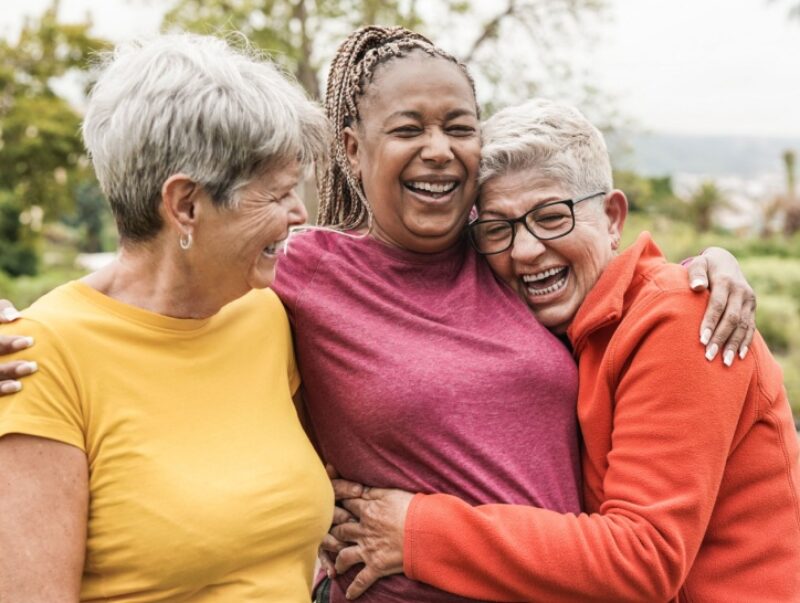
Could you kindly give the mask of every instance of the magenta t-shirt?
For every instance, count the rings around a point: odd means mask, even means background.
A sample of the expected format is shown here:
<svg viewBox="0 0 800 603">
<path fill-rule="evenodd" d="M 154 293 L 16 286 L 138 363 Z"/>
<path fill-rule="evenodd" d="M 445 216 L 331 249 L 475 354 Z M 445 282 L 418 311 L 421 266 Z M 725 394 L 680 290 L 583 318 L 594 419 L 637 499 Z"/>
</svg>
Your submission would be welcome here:
<svg viewBox="0 0 800 603">
<path fill-rule="evenodd" d="M 294 328 L 297 358 L 303 381 L 311 436 L 326 461 L 334 465 L 343 477 L 372 486 L 395 487 L 413 492 L 454 494 L 469 503 L 517 503 L 574 513 L 580 512 L 578 430 L 576 419 L 577 370 L 566 347 L 535 320 L 523 302 L 507 287 L 498 282 L 485 261 L 464 243 L 438 254 L 420 254 L 390 247 L 371 238 L 353 238 L 326 231 L 312 231 L 293 236 L 286 256 L 280 257 L 274 288 L 286 306 Z M 365 602 L 448 603 L 467 600 L 398 575 L 383 578 L 358 600 Z M 331 602 L 343 603 L 345 589 L 355 575 L 355 569 L 336 580 L 331 589 Z"/>
</svg>

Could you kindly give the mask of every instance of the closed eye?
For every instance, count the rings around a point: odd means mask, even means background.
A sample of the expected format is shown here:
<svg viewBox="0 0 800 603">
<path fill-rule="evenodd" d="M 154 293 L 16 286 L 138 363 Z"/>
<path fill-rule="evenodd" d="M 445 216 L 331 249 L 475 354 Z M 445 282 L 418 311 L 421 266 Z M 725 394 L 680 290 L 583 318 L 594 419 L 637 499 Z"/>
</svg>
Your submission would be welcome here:
<svg viewBox="0 0 800 603">
<path fill-rule="evenodd" d="M 392 129 L 390 133 L 393 134 L 406 137 L 415 135 L 419 134 L 422 130 L 420 127 L 411 125 L 407 125 Z"/>
<path fill-rule="evenodd" d="M 453 135 L 458 136 L 470 136 L 476 134 L 476 128 L 472 126 L 468 125 L 454 125 L 447 128 L 447 132 Z"/>
</svg>

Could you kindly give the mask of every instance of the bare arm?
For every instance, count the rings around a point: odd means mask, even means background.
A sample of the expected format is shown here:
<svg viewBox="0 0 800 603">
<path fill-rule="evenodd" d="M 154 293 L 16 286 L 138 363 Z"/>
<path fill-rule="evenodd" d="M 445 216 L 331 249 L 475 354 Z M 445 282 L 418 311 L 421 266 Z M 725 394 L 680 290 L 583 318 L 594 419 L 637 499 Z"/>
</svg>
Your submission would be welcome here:
<svg viewBox="0 0 800 603">
<path fill-rule="evenodd" d="M 85 552 L 88 505 L 88 472 L 86 454 L 74 446 L 38 437 L 13 434 L 0 438 L 0 563 L 0 600 L 4 603 L 78 603 Z"/>
</svg>

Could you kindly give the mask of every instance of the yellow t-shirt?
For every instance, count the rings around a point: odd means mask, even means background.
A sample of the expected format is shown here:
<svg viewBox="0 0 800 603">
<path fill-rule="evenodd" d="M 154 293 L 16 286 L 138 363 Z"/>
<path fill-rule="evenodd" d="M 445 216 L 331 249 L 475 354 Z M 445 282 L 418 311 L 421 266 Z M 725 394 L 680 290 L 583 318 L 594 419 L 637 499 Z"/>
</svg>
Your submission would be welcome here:
<svg viewBox="0 0 800 603">
<path fill-rule="evenodd" d="M 36 346 L 15 355 L 39 362 L 39 372 L 26 379 L 21 393 L 0 399 L 0 434 L 21 433 L 53 439 L 78 447 L 88 455 L 90 500 L 86 556 L 81 601 L 148 602 L 234 602 L 297 603 L 308 600 L 317 546 L 331 522 L 333 495 L 322 465 L 302 429 L 290 397 L 300 384 L 293 357 L 290 330 L 283 307 L 272 291 L 253 291 L 206 320 L 172 319 L 121 303 L 75 281 L 46 295 L 24 313 L 24 320 L 0 328 L 0 332 L 33 335 Z"/>
</svg>

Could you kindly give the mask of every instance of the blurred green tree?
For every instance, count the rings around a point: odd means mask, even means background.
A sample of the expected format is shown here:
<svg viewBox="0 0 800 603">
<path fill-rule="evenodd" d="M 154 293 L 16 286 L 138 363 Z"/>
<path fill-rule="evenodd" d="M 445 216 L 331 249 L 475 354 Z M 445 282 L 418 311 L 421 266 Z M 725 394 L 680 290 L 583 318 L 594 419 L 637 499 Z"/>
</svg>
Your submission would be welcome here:
<svg viewBox="0 0 800 603">
<path fill-rule="evenodd" d="M 433 36 L 437 42 L 453 51 L 477 70 L 482 77 L 484 101 L 494 99 L 499 88 L 505 90 L 504 99 L 520 101 L 530 97 L 547 72 L 555 78 L 564 76 L 567 71 L 563 63 L 553 58 L 555 47 L 566 49 L 573 38 L 570 27 L 586 16 L 601 12 L 606 0 L 506 0 L 494 4 L 465 0 L 429 0 L 423 4 L 413 0 L 173 0 L 172 8 L 165 15 L 163 29 L 167 31 L 184 29 L 201 33 L 241 31 L 256 45 L 274 55 L 316 99 L 321 97 L 322 73 L 339 41 L 352 29 L 366 24 L 377 23 L 402 25 Z M 542 69 L 519 69 L 519 60 L 534 59 Z M 500 49 L 517 60 L 513 65 L 498 59 Z M 507 43 L 510 34 L 523 41 L 530 49 Z M 447 45 L 445 38 L 452 35 L 457 31 L 458 44 Z"/>
<path fill-rule="evenodd" d="M 88 57 L 92 51 L 108 47 L 108 43 L 88 35 L 92 23 L 64 24 L 57 21 L 58 0 L 54 1 L 40 18 L 26 20 L 16 42 L 0 40 L 0 188 L 12 192 L 24 209 L 39 205 L 47 212 L 69 211 L 73 204 L 72 185 L 88 177 L 88 166 L 79 135 L 80 117 L 72 106 L 55 91 L 58 83 L 70 79 L 79 87 L 81 78 L 85 82 Z"/>
<path fill-rule="evenodd" d="M 43 220 L 51 221 L 74 210 L 74 189 L 79 183 L 93 180 L 79 135 L 80 117 L 67 100 L 57 92 L 60 86 L 71 86 L 79 91 L 85 88 L 90 52 L 108 47 L 107 43 L 88 34 L 92 23 L 66 24 L 58 23 L 59 0 L 54 0 L 40 17 L 26 19 L 16 41 L 0 40 L 0 193 L 2 197 L 3 244 L 1 269 L 11 274 L 30 274 L 36 271 L 36 243 Z"/>
<path fill-rule="evenodd" d="M 688 201 L 689 216 L 696 229 L 701 233 L 709 232 L 712 228 L 714 223 L 713 217 L 717 211 L 730 205 L 729 201 L 715 183 L 710 181 L 706 181 L 701 184 L 697 191 L 692 194 Z"/>
</svg>

